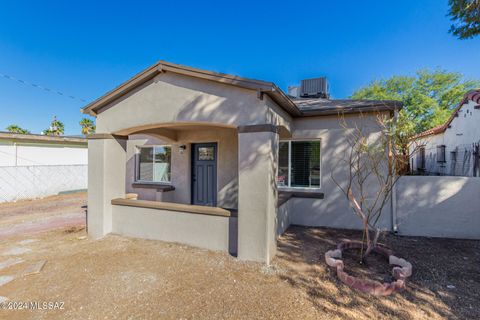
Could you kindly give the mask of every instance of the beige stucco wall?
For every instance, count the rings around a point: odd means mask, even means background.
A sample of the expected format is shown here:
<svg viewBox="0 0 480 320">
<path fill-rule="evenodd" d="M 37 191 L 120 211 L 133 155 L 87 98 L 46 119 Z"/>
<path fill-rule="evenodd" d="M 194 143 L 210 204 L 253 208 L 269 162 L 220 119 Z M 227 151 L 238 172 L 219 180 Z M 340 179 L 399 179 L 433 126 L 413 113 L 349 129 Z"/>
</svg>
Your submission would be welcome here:
<svg viewBox="0 0 480 320">
<path fill-rule="evenodd" d="M 88 153 L 88 208 L 87 212 L 88 234 L 95 238 L 99 238 L 112 231 L 112 209 L 111 200 L 117 198 L 123 198 L 125 194 L 126 165 L 126 140 L 120 139 L 106 139 L 102 140 L 88 140 Z"/>
<path fill-rule="evenodd" d="M 347 199 L 332 179 L 332 174 L 338 182 L 345 184 L 348 180 L 348 166 L 342 162 L 344 158 L 344 152 L 350 147 L 346 140 L 345 128 L 341 124 L 339 116 L 325 116 L 294 119 L 293 139 L 321 139 L 321 188 L 316 190 L 324 193 L 324 199 L 300 198 L 292 198 L 288 201 L 289 206 L 283 209 L 283 216 L 288 213 L 288 220 L 284 217 L 280 220 L 288 221 L 292 224 L 307 226 L 325 226 L 329 227 L 361 229 L 361 221 L 353 212 Z M 365 114 L 361 117 L 357 115 L 345 115 L 345 120 L 348 127 L 352 128 L 356 125 L 363 127 L 364 132 L 368 132 L 372 135 L 378 134 L 379 130 L 375 113 Z M 391 213 L 391 205 L 386 204 L 380 225 L 385 229 L 390 230 L 392 226 Z"/>
<path fill-rule="evenodd" d="M 290 199 L 278 207 L 277 211 L 276 226 L 276 235 L 277 237 L 283 234 L 288 228 L 291 224 L 290 218 L 291 210 L 292 212 L 291 206 L 293 202 L 289 201 L 292 199 Z"/>
<path fill-rule="evenodd" d="M 275 133 L 269 132 L 257 132 L 253 133 L 239 133 L 239 186 L 238 193 L 239 197 L 238 228 L 238 257 L 243 260 L 249 260 L 260 261 L 269 263 L 276 253 L 277 190 L 276 180 L 279 136 Z"/>
<path fill-rule="evenodd" d="M 480 239 L 480 199 L 478 195 L 480 188 L 480 178 L 474 177 L 425 176 L 406 176 L 399 179 L 397 187 L 397 206 L 398 228 L 399 233 L 403 235 L 459 238 Z"/>
<path fill-rule="evenodd" d="M 116 205 L 112 205 L 112 232 L 127 236 L 181 243 L 211 250 L 216 250 L 228 252 L 236 254 L 236 217 L 230 217 L 216 216 L 173 211 Z"/>
<path fill-rule="evenodd" d="M 212 142 L 217 142 L 217 206 L 229 209 L 237 209 L 238 179 L 238 135 L 235 129 L 217 128 L 198 128 L 193 129 L 179 130 L 177 134 L 177 141 L 171 142 L 150 136 L 146 135 L 134 135 L 130 136 L 127 145 L 127 169 L 126 188 L 127 192 L 139 193 L 139 199 L 150 200 L 159 200 L 160 196 L 155 189 L 139 188 L 135 188 L 131 185 L 135 180 L 135 153 L 139 145 L 168 145 L 172 146 L 172 163 L 171 172 L 172 184 L 176 190 L 164 193 L 162 200 L 185 204 L 191 204 L 191 143 Z M 186 145 L 187 149 L 181 155 L 179 149 L 179 145 Z"/>
<path fill-rule="evenodd" d="M 289 116 L 285 113 L 281 115 L 272 112 L 267 103 L 272 104 L 266 94 L 263 99 L 259 99 L 256 91 L 210 81 L 167 72 L 159 75 L 150 81 L 112 103 L 97 115 L 97 133 L 130 133 L 127 129 L 141 127 L 145 128 L 170 123 L 188 123 L 192 122 L 218 124 L 234 127 L 241 125 L 249 125 L 270 123 L 275 124 L 280 123 L 289 127 Z"/>
</svg>

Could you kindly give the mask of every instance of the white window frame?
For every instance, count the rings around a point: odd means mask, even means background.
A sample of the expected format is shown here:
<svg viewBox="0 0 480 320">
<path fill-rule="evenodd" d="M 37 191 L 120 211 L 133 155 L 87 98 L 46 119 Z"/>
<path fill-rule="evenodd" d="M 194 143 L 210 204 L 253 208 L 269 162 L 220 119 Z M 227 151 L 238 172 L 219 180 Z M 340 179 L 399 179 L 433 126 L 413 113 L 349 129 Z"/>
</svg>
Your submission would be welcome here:
<svg viewBox="0 0 480 320">
<path fill-rule="evenodd" d="M 278 189 L 289 190 L 287 189 L 298 190 L 318 190 L 322 188 L 322 174 L 323 170 L 322 165 L 322 156 L 323 156 L 321 139 L 305 139 L 284 139 L 279 141 L 279 143 L 288 142 L 288 186 L 278 186 Z M 292 150 L 291 146 L 292 142 L 311 142 L 314 141 L 318 141 L 320 145 L 319 168 L 320 171 L 319 176 L 319 187 L 301 187 L 291 186 L 291 150 Z M 280 148 L 278 148 L 277 159 L 279 159 L 279 154 Z M 277 172 L 276 176 L 278 176 L 278 164 L 277 167 Z"/>
<path fill-rule="evenodd" d="M 150 184 L 154 184 L 171 185 L 172 183 L 172 155 L 173 149 L 172 145 L 165 144 L 167 145 L 144 145 L 136 146 L 136 152 L 135 150 L 136 158 L 134 171 L 134 181 L 138 183 Z M 140 175 L 140 152 L 142 148 L 154 148 L 156 147 L 169 147 L 171 151 L 170 168 L 170 181 L 155 181 L 143 180 L 139 179 Z"/>
</svg>

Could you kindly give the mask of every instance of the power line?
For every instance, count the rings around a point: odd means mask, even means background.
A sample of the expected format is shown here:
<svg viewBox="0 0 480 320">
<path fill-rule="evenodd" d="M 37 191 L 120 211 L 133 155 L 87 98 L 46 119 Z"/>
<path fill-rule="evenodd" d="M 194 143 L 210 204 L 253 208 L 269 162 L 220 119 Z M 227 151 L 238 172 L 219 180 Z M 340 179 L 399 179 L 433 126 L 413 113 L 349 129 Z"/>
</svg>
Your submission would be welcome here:
<svg viewBox="0 0 480 320">
<path fill-rule="evenodd" d="M 81 98 L 63 93 L 63 92 L 43 86 L 23 80 L 0 72 L 0 76 L 7 79 L 26 85 L 28 85 L 42 90 L 60 95 L 74 100 L 78 100 L 83 102 L 87 102 L 87 101 Z"/>
</svg>

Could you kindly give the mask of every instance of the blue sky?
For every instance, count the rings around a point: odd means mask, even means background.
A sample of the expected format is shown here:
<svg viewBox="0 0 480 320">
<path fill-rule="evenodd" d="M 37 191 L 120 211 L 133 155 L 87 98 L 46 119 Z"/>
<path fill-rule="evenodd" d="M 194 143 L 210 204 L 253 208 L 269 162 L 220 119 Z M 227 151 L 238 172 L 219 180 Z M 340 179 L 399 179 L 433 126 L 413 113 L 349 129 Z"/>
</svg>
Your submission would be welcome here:
<svg viewBox="0 0 480 320">
<path fill-rule="evenodd" d="M 160 59 L 206 69 L 274 82 L 284 89 L 303 78 L 321 76 L 329 77 L 332 96 L 336 98 L 348 97 L 354 90 L 374 80 L 397 74 L 412 74 L 420 68 L 440 68 L 463 73 L 468 78 L 480 79 L 480 37 L 472 40 L 458 40 L 448 33 L 450 22 L 447 16 L 447 0 L 357 1 L 207 1 L 46 1 L 30 2 L 18 1 L 0 1 L 0 72 L 91 101 Z M 53 114 L 66 124 L 66 134 L 78 134 L 80 129 L 78 122 L 82 116 L 79 110 L 85 103 L 0 78 L 0 131 L 12 122 L 37 133 L 48 127 Z"/>
</svg>

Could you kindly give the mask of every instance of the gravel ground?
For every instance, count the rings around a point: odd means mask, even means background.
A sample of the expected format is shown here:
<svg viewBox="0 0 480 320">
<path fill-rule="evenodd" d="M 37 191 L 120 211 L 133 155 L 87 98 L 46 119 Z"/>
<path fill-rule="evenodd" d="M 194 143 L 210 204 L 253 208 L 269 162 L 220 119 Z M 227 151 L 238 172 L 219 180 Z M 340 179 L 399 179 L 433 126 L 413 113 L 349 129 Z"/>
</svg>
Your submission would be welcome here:
<svg viewBox="0 0 480 320">
<path fill-rule="evenodd" d="M 15 235 L 30 234 L 47 231 L 63 227 L 80 226 L 85 226 L 86 218 L 86 192 L 75 193 L 55 196 L 34 200 L 25 200 L 14 202 L 0 203 L 0 238 L 8 238 Z"/>
<path fill-rule="evenodd" d="M 414 270 L 406 291 L 389 297 L 377 298 L 353 291 L 338 281 L 334 272 L 323 263 L 323 253 L 345 238 L 358 238 L 362 235 L 358 232 L 317 228 L 291 227 L 279 242 L 279 251 L 271 266 L 239 261 L 229 255 L 176 244 L 110 235 L 100 240 L 88 239 L 84 227 L 70 227 L 32 235 L 22 234 L 0 240 L 0 260 L 23 261 L 0 269 L 0 276 L 14 276 L 13 280 L 0 287 L 0 295 L 14 301 L 63 302 L 63 310 L 0 310 L 0 318 L 11 319 L 393 319 L 479 319 L 480 315 L 477 305 L 480 300 L 480 242 L 455 240 L 385 236 L 381 242 L 395 249 L 398 255 L 412 262 Z M 40 274 L 22 276 L 24 270 L 30 265 L 41 260 L 48 260 Z M 359 275 L 370 276 L 369 272 L 360 270 L 353 257 L 345 260 L 349 269 Z M 378 277 L 388 277 L 388 268 L 380 266 L 372 269 L 379 273 Z M 31 251 L 16 250 L 22 254 L 2 256 L 13 248 L 25 248 Z M 383 262 L 372 256 L 371 264 Z M 63 205 L 70 207 L 72 202 L 66 201 Z M 78 209 L 85 205 L 79 201 Z M 29 205 L 35 207 L 35 201 Z"/>
<path fill-rule="evenodd" d="M 387 297 L 376 297 L 354 291 L 336 279 L 335 269 L 327 267 L 323 262 L 323 254 L 328 250 L 334 248 L 339 241 L 347 239 L 361 239 L 361 232 L 335 229 L 290 227 L 279 242 L 279 250 L 275 262 L 280 265 L 285 272 L 279 276 L 282 280 L 286 280 L 294 287 L 307 293 L 309 298 L 326 319 L 476 319 L 480 319 L 478 304 L 480 297 L 480 241 L 396 236 L 385 234 L 379 242 L 393 249 L 395 254 L 410 261 L 413 266 L 413 274 L 407 281 L 407 288 L 404 292 Z M 367 269 L 358 265 L 358 256 L 350 253 L 344 259 L 346 271 L 357 276 L 372 278 L 379 281 L 390 279 L 390 268 L 384 260 L 374 255 L 367 260 Z"/>
</svg>

